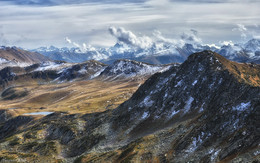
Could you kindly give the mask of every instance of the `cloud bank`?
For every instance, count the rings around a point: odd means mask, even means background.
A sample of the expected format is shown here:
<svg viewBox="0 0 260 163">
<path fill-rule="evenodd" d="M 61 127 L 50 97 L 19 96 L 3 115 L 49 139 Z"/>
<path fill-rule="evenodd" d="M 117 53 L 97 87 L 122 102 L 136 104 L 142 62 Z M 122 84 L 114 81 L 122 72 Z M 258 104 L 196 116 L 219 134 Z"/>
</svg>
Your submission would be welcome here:
<svg viewBox="0 0 260 163">
<path fill-rule="evenodd" d="M 260 30 L 259 26 L 260 18 L 260 1 L 252 0 L 241 1 L 237 0 L 213 0 L 201 0 L 197 1 L 193 0 L 184 1 L 178 0 L 165 0 L 161 1 L 153 0 L 129 0 L 125 1 L 115 0 L 91 0 L 86 2 L 85 0 L 70 1 L 54 0 L 8 0 L 0 2 L 0 18 L 1 34 L 0 45 L 11 45 L 20 46 L 26 48 L 32 48 L 52 45 L 60 47 L 67 45 L 63 38 L 68 35 L 72 40 L 77 40 L 78 44 L 83 47 L 83 43 L 101 47 L 108 47 L 114 45 L 115 41 L 121 41 L 132 45 L 137 48 L 147 48 L 152 46 L 150 33 L 155 30 L 161 31 L 168 38 L 177 38 L 184 31 L 188 31 L 194 36 L 182 34 L 182 39 L 188 41 L 197 42 L 212 43 L 227 40 L 235 41 L 245 37 L 259 36 Z M 108 35 L 107 30 L 110 26 L 123 27 L 128 30 L 119 29 L 109 32 L 113 35 Z M 158 36 L 156 41 L 172 42 L 174 39 L 163 40 L 159 33 L 154 34 Z M 201 40 L 195 38 L 200 34 Z M 244 28 L 235 24 L 245 25 Z M 193 31 L 189 29 L 195 29 L 200 32 Z M 248 31 L 255 31 L 253 34 Z M 233 32 L 230 31 L 234 28 Z"/>
<path fill-rule="evenodd" d="M 247 28 L 242 24 L 237 24 L 237 27 L 232 29 L 232 31 L 238 31 L 242 34 L 241 35 L 240 34 L 241 38 L 245 40 L 247 37 L 247 33 L 246 35 L 247 31 Z"/>
</svg>

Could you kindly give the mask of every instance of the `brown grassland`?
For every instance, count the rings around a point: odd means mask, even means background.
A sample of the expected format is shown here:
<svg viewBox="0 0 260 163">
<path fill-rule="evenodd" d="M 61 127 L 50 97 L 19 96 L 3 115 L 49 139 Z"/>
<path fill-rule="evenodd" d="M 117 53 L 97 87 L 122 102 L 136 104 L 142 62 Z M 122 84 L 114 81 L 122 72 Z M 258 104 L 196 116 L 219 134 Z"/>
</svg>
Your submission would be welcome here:
<svg viewBox="0 0 260 163">
<path fill-rule="evenodd" d="M 138 87 L 144 81 L 135 81 L 131 80 L 127 81 L 111 81 L 91 80 L 86 81 L 80 81 L 57 84 L 46 84 L 42 85 L 34 83 L 35 84 L 30 84 L 17 86 L 12 88 L 13 92 L 10 93 L 14 94 L 18 94 L 25 90 L 28 92 L 25 96 L 19 97 L 12 99 L 0 99 L 0 109 L 9 109 L 14 111 L 18 115 L 26 113 L 37 112 L 39 111 L 46 112 L 46 111 L 51 112 L 59 111 L 71 113 L 85 113 L 100 112 L 104 111 L 108 109 L 113 109 L 131 97 L 132 94 L 136 91 Z"/>
</svg>

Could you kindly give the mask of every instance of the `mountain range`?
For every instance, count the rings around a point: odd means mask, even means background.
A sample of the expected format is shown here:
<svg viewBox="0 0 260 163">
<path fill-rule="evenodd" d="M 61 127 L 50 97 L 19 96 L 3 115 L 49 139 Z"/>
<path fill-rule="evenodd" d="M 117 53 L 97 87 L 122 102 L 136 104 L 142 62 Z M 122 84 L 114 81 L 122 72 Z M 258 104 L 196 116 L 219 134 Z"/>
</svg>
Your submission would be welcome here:
<svg viewBox="0 0 260 163">
<path fill-rule="evenodd" d="M 81 62 L 94 59 L 109 64 L 113 63 L 114 61 L 122 58 L 140 61 L 149 63 L 154 64 L 166 64 L 170 63 L 177 62 L 181 63 L 185 61 L 189 55 L 193 53 L 198 52 L 205 50 L 210 50 L 216 52 L 220 54 L 228 59 L 239 62 L 249 62 L 260 63 L 260 39 L 252 39 L 247 42 L 243 44 L 235 44 L 231 42 L 226 43 L 220 47 L 214 45 L 205 45 L 197 43 L 186 43 L 182 45 L 175 45 L 170 43 L 154 44 L 150 47 L 145 49 L 131 47 L 131 46 L 120 43 L 115 44 L 113 47 L 107 48 L 96 48 L 92 47 L 84 48 L 58 48 L 53 46 L 47 47 L 43 47 L 31 50 L 31 51 L 40 53 L 48 57 L 53 60 L 61 60 L 69 62 Z"/>
<path fill-rule="evenodd" d="M 260 86 L 260 65 L 253 63 L 240 63 L 228 60 L 221 55 L 209 50 L 205 50 L 187 56 L 186 60 L 182 64 L 160 65 L 155 65 L 123 59 L 116 61 L 109 66 L 96 61 L 90 61 L 82 63 L 50 62 L 36 64 L 20 68 L 14 67 L 2 69 L 1 75 L 3 83 L 1 91 L 1 107 L 6 109 L 0 109 L 0 161 L 35 162 L 42 160 L 46 162 L 194 162 L 259 162 L 260 158 L 259 146 Z M 46 115 L 32 115 L 24 113 L 39 111 L 45 111 Z M 97 106 L 91 110 L 93 102 Z M 115 108 L 112 104 L 118 104 Z"/>
</svg>

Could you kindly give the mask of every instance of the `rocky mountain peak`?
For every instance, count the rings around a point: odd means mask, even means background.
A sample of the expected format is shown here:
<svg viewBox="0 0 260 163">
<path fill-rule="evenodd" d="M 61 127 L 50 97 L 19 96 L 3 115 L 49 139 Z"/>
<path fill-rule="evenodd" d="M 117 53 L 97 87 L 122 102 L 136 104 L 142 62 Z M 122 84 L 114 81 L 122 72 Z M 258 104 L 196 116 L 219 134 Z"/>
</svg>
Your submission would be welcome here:
<svg viewBox="0 0 260 163">
<path fill-rule="evenodd" d="M 244 46 L 245 49 L 251 51 L 255 51 L 260 50 L 260 39 L 252 39 L 248 41 Z"/>
<path fill-rule="evenodd" d="M 226 71 L 236 78 L 239 82 L 243 82 L 249 84 L 253 86 L 260 86 L 260 76 L 259 71 L 260 67 L 258 64 L 250 63 L 239 63 L 231 61 L 220 55 L 214 52 L 207 50 L 202 52 L 196 53 L 188 57 L 188 59 L 184 62 L 182 67 L 188 67 L 192 68 L 187 71 L 192 71 L 197 70 L 200 72 L 204 70 L 209 71 Z M 194 67 L 190 66 L 194 63 Z"/>
<path fill-rule="evenodd" d="M 114 126 L 116 129 L 120 128 L 134 137 L 135 137 L 139 134 L 149 133 L 159 128 L 163 128 L 169 125 L 183 120 L 201 115 L 205 115 L 205 117 L 210 117 L 214 114 L 220 116 L 227 112 L 231 113 L 234 108 L 238 108 L 237 110 L 250 112 L 257 104 L 257 99 L 259 99 L 259 86 L 254 85 L 250 80 L 259 77 L 253 75 L 249 70 L 259 74 L 260 70 L 259 67 L 245 64 L 239 64 L 228 60 L 216 53 L 209 51 L 203 51 L 203 52 L 192 54 L 183 64 L 178 67 L 174 67 L 165 72 L 156 74 L 154 75 L 144 83 L 130 99 L 117 108 L 114 112 L 115 115 L 119 115 L 114 122 Z M 231 125 L 235 120 L 244 121 L 235 115 L 234 118 L 228 122 Z M 247 76 L 248 80 L 242 77 Z M 240 76 L 235 75 L 240 74 Z"/>
</svg>

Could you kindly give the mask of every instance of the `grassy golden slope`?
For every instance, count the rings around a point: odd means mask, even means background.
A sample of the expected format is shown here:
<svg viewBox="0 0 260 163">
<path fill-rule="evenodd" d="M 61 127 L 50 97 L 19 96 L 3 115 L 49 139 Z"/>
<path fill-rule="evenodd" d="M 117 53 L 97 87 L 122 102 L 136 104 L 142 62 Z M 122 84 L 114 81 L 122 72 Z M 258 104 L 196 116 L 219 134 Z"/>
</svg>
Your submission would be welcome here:
<svg viewBox="0 0 260 163">
<path fill-rule="evenodd" d="M 215 53 L 214 54 L 223 65 L 225 69 L 226 69 L 236 77 L 240 82 L 244 82 L 248 84 L 253 86 L 258 87 L 260 86 L 260 74 L 259 72 L 260 66 L 259 64 L 241 63 L 236 62 L 228 60 L 224 57 L 219 54 Z"/>
<path fill-rule="evenodd" d="M 8 109 L 12 108 L 17 114 L 27 113 L 41 111 L 62 111 L 72 113 L 83 113 L 100 112 L 105 110 L 114 108 L 129 98 L 137 89 L 140 83 L 144 81 L 114 81 L 106 82 L 98 80 L 91 80 L 87 81 L 81 81 L 68 83 L 56 84 L 52 84 L 42 85 L 34 84 L 18 86 L 13 88 L 14 92 L 18 92 L 25 89 L 28 93 L 26 96 L 9 100 L 0 99 L 0 109 Z"/>
</svg>

